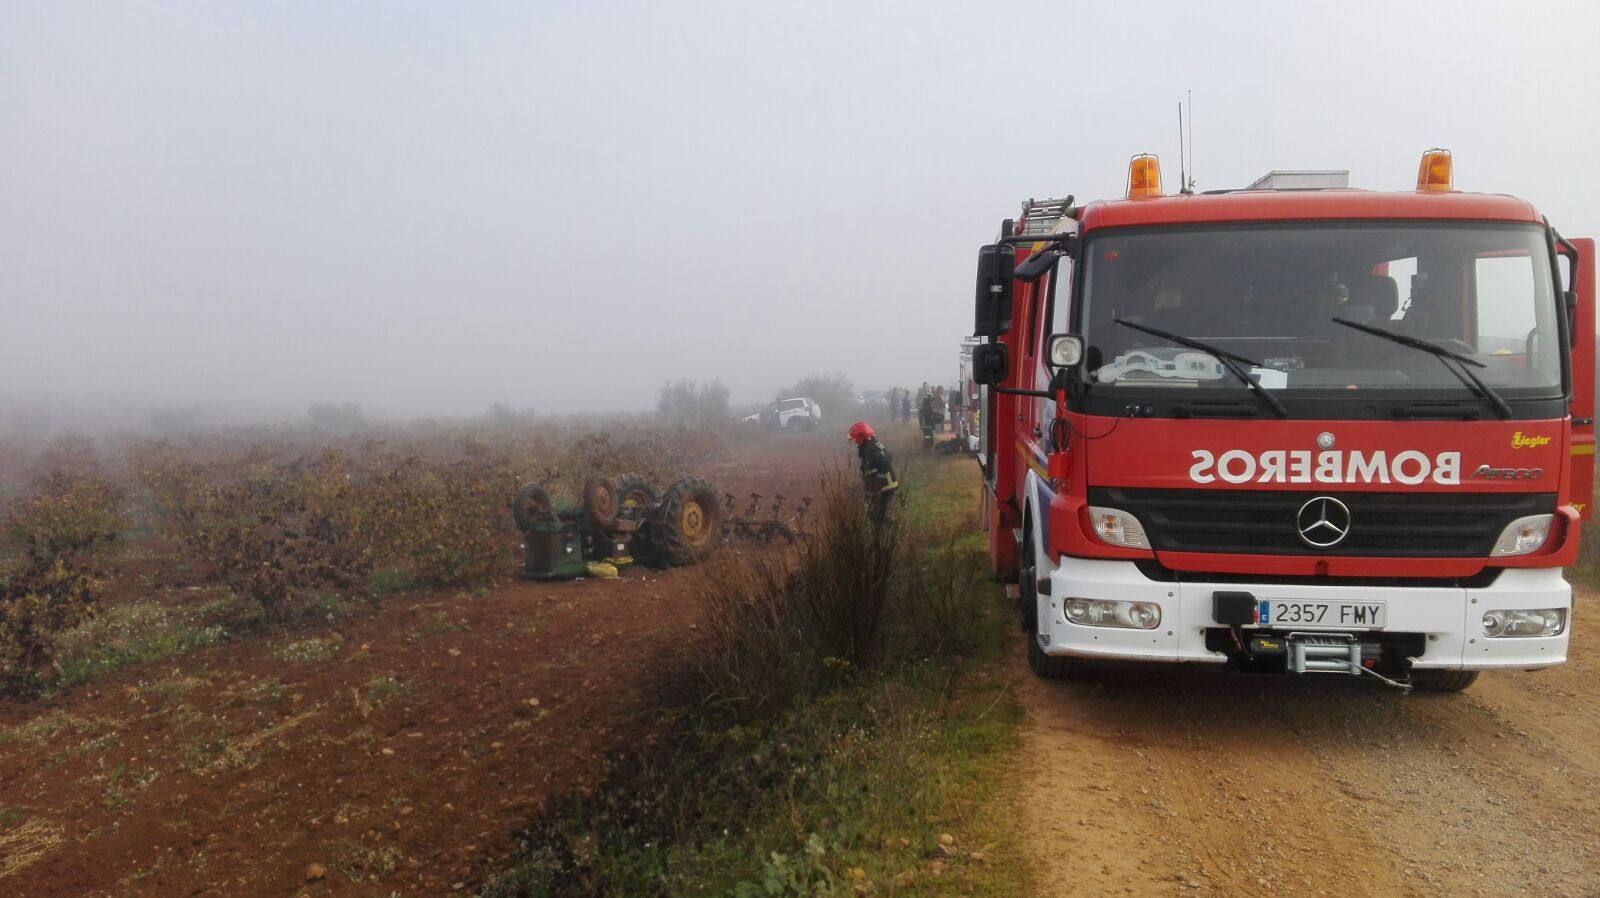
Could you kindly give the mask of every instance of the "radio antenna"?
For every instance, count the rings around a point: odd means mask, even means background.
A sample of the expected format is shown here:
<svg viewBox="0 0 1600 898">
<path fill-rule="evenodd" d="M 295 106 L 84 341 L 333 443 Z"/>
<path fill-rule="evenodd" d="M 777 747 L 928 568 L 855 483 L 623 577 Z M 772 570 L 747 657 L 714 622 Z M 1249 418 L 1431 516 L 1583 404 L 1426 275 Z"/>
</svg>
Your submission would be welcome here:
<svg viewBox="0 0 1600 898">
<path fill-rule="evenodd" d="M 1178 117 L 1180 144 L 1180 193 L 1187 195 L 1194 193 L 1194 183 L 1190 175 L 1192 171 L 1192 91 L 1189 91 L 1189 109 L 1188 133 L 1186 138 L 1185 129 L 1184 102 L 1178 103 Z"/>
<path fill-rule="evenodd" d="M 1190 179 L 1184 188 L 1191 194 L 1194 192 L 1194 168 L 1192 155 L 1194 142 L 1192 130 L 1193 124 L 1192 90 L 1187 90 L 1188 120 L 1188 138 L 1187 142 L 1189 155 L 1187 170 Z"/>
<path fill-rule="evenodd" d="M 1183 104 L 1181 100 L 1177 105 L 1180 147 L 1179 157 L 1180 169 L 1180 193 L 1187 193 L 1187 178 L 1185 164 L 1185 138 L 1183 108 Z"/>
</svg>

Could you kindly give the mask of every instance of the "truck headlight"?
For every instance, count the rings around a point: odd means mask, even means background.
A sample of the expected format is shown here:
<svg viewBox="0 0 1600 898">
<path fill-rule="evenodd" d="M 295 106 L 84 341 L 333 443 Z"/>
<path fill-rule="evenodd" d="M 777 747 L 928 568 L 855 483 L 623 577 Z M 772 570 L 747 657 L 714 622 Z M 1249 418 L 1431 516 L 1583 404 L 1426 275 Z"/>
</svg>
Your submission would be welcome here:
<svg viewBox="0 0 1600 898">
<path fill-rule="evenodd" d="M 1068 621 L 1079 625 L 1131 629 L 1153 629 L 1160 625 L 1161 609 L 1157 603 L 1080 598 L 1068 598 L 1063 607 L 1064 614 Z"/>
<path fill-rule="evenodd" d="M 1149 544 L 1146 534 L 1137 518 L 1126 512 L 1117 509 L 1101 507 L 1087 507 L 1093 532 L 1104 542 L 1116 546 L 1147 549 Z"/>
<path fill-rule="evenodd" d="M 1482 623 L 1485 636 L 1489 638 L 1518 637 L 1546 637 L 1559 635 L 1564 631 L 1567 613 L 1567 609 L 1508 609 L 1487 611 L 1483 616 Z"/>
<path fill-rule="evenodd" d="M 1518 518 L 1507 525 L 1497 540 L 1491 552 L 1491 557 L 1503 557 L 1524 555 L 1535 551 L 1542 547 L 1549 535 L 1554 516 L 1549 514 L 1543 514 Z"/>
</svg>

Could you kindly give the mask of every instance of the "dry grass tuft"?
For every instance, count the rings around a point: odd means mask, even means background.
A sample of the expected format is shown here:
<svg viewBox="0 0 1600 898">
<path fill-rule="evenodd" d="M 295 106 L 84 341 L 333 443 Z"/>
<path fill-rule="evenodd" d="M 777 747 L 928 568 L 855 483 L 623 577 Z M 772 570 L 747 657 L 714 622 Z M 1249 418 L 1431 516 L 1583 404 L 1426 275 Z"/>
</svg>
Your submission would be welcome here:
<svg viewBox="0 0 1600 898">
<path fill-rule="evenodd" d="M 63 842 L 62 829 L 35 818 L 0 834 L 0 880 L 12 875 L 43 858 Z"/>
</svg>

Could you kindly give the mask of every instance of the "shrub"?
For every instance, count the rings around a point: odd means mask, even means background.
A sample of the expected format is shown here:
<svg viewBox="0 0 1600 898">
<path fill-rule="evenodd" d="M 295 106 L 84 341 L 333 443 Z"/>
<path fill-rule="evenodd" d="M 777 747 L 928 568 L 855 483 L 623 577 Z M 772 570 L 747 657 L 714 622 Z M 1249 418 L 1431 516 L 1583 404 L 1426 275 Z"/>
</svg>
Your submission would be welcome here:
<svg viewBox="0 0 1600 898">
<path fill-rule="evenodd" d="M 657 409 L 660 416 L 667 422 L 676 426 L 717 427 L 729 421 L 729 390 L 718 378 L 706 383 L 698 383 L 684 378 L 675 382 L 664 383 L 658 392 Z"/>
<path fill-rule="evenodd" d="M 808 374 L 793 385 L 777 392 L 775 399 L 802 397 L 811 398 L 820 405 L 825 421 L 838 422 L 855 417 L 859 410 L 856 389 L 851 380 L 841 372 Z"/>
<path fill-rule="evenodd" d="M 316 402 L 307 409 L 307 420 L 314 429 L 347 432 L 360 429 L 365 423 L 365 417 L 361 406 L 353 402 Z"/>
<path fill-rule="evenodd" d="M 43 671 L 50 666 L 58 636 L 94 614 L 102 581 L 95 562 L 105 547 L 113 543 L 123 526 L 121 493 L 96 473 L 53 471 L 39 482 L 33 494 L 13 502 L 4 518 L 3 535 L 15 555 L 0 571 L 0 684 L 24 693 L 35 687 Z"/>
<path fill-rule="evenodd" d="M 815 656 L 804 648 L 804 631 L 797 619 L 791 591 L 791 565 L 785 557 L 768 552 L 751 556 L 725 549 L 696 570 L 697 590 L 705 596 L 702 639 L 693 646 L 692 656 L 699 681 L 699 699 L 704 704 L 720 708 L 736 721 L 762 718 L 770 709 L 787 706 L 795 695 L 807 689 L 804 680 L 814 675 Z"/>
<path fill-rule="evenodd" d="M 113 543 L 126 524 L 122 510 L 125 497 L 123 492 L 97 473 L 52 470 L 41 479 L 32 494 L 13 503 L 5 519 L 4 526 L 6 539 L 30 555 L 77 560 Z"/>
<path fill-rule="evenodd" d="M 810 528 L 798 543 L 793 561 L 773 552 L 742 553 L 724 552 L 699 570 L 699 588 L 706 597 L 706 636 L 692 650 L 703 703 L 723 708 L 735 720 L 757 719 L 849 671 L 872 667 L 884 657 L 885 622 L 902 556 L 898 526 L 873 526 L 858 488 L 837 474 L 826 480 Z"/>
<path fill-rule="evenodd" d="M 896 652 L 909 659 L 963 652 L 972 648 L 985 614 L 985 593 L 982 586 L 986 564 L 986 550 L 977 536 L 979 524 L 969 515 L 912 527 L 914 546 L 902 568 L 903 578 L 896 588 L 894 606 L 890 615 Z"/>
<path fill-rule="evenodd" d="M 380 511 L 385 522 L 381 542 L 384 554 L 404 565 L 415 582 L 429 586 L 470 586 L 488 581 L 508 556 L 511 528 L 508 504 L 518 484 L 509 460 L 480 443 L 470 442 L 464 445 L 462 458 L 436 459 L 414 454 L 384 456 L 374 461 L 372 475 L 363 490 L 368 506 Z"/>
<path fill-rule="evenodd" d="M 836 658 L 855 666 L 870 666 L 882 658 L 883 625 L 897 571 L 901 565 L 901 530 L 897 525 L 874 526 L 859 487 L 841 475 L 833 474 L 823 483 L 820 506 L 805 538 L 798 543 L 794 590 L 814 645 L 824 658 Z"/>
<path fill-rule="evenodd" d="M 371 571 L 376 548 L 377 518 L 362 501 L 344 455 L 330 450 L 315 460 L 248 466 L 236 471 L 220 464 L 203 468 L 173 453 L 158 450 L 143 457 L 136 476 L 153 495 L 175 537 L 195 562 L 213 565 L 230 589 L 258 603 L 269 618 L 282 620 L 290 611 L 292 598 L 301 590 L 320 588 L 346 589 L 362 584 Z"/>
</svg>

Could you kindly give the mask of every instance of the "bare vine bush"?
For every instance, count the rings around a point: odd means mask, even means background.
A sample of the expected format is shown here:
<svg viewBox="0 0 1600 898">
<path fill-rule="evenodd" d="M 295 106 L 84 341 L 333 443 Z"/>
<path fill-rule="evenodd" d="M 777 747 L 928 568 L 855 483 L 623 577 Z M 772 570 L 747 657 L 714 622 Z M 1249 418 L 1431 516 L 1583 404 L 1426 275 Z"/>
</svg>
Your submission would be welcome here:
<svg viewBox="0 0 1600 898">
<path fill-rule="evenodd" d="M 153 497 L 171 534 L 195 563 L 213 566 L 222 581 L 237 594 L 258 603 L 268 620 L 282 620 L 290 614 L 293 598 L 301 591 L 320 588 L 350 589 L 360 585 L 371 570 L 378 542 L 379 520 L 369 504 L 363 503 L 347 457 L 336 451 L 326 451 L 316 458 L 240 465 L 199 464 L 160 445 L 141 453 L 135 468 L 135 478 Z"/>
<path fill-rule="evenodd" d="M 57 636 L 95 614 L 104 577 L 99 565 L 125 525 L 122 492 L 95 471 L 91 463 L 45 474 L 30 494 L 12 501 L 3 520 L 4 561 L 0 563 L 0 687 L 19 694 L 33 691 L 50 668 Z"/>
<path fill-rule="evenodd" d="M 512 544 L 509 503 L 519 481 L 511 460 L 482 443 L 469 441 L 458 458 L 433 458 L 414 453 L 383 454 L 372 460 L 361 498 L 373 515 L 381 515 L 386 519 L 378 543 L 386 561 L 405 566 L 416 582 L 431 586 L 469 586 L 487 582 L 504 563 Z"/>
<path fill-rule="evenodd" d="M 209 567 L 234 591 L 258 603 L 270 620 L 288 617 L 296 596 L 310 590 L 361 591 L 377 565 L 402 569 L 415 584 L 439 587 L 474 586 L 488 581 L 509 556 L 513 538 L 507 504 L 519 481 L 510 459 L 480 441 L 465 440 L 455 446 L 393 449 L 372 442 L 353 453 L 330 449 L 312 457 L 282 459 L 245 456 L 197 463 L 194 452 L 158 445 L 141 452 L 134 474 L 160 509 L 164 526 L 196 564 Z"/>
</svg>

